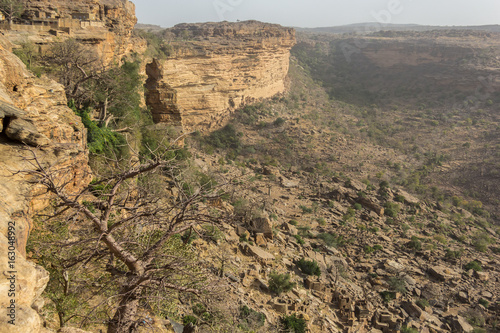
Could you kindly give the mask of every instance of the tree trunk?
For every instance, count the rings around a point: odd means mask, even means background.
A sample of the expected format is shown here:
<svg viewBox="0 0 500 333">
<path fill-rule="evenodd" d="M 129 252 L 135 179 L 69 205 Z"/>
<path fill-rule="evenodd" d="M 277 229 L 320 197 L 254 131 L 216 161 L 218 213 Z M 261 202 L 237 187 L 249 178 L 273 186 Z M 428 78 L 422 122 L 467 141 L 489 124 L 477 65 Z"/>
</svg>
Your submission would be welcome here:
<svg viewBox="0 0 500 333">
<path fill-rule="evenodd" d="M 136 324 L 137 318 L 137 312 L 139 304 L 139 301 L 135 294 L 128 296 L 124 296 L 120 303 L 120 304 L 108 326 L 107 333 L 129 333 L 134 332 Z"/>
</svg>

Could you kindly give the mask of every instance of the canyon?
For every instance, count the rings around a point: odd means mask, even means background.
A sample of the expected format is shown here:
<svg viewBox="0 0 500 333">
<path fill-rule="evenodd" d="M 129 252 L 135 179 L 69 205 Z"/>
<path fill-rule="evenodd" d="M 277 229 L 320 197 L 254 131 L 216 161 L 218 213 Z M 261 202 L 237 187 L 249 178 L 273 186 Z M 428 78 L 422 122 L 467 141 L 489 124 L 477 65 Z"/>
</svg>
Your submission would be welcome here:
<svg viewBox="0 0 500 333">
<path fill-rule="evenodd" d="M 84 332 L 61 325 L 55 313 L 44 312 L 44 303 L 55 303 L 43 292 L 49 280 L 48 268 L 37 264 L 38 248 L 25 249 L 37 223 L 36 214 L 55 203 L 32 175 L 45 168 L 52 171 L 71 194 L 86 188 L 93 176 L 89 156 L 85 123 L 68 105 L 63 86 L 44 75 L 34 76 L 11 51 L 28 42 L 35 44 L 42 55 L 54 43 L 73 38 L 96 49 L 107 66 L 134 59 L 143 73 L 145 117 L 136 129 L 153 128 L 164 140 L 170 126 L 195 135 L 185 137 L 192 158 L 181 172 L 222 186 L 214 199 L 198 203 L 203 212 L 217 209 L 221 216 L 218 226 L 196 225 L 197 239 L 182 238 L 183 246 L 195 251 L 225 291 L 199 306 L 205 299 L 190 298 L 179 292 L 157 317 L 148 310 L 139 313 L 139 332 L 178 332 L 182 325 L 175 323 L 190 317 L 200 321 L 200 331 L 221 323 L 227 331 L 277 331 L 287 315 L 297 315 L 312 332 L 400 332 L 403 325 L 421 332 L 472 332 L 471 319 L 493 330 L 500 314 L 498 229 L 495 202 L 498 193 L 498 106 L 500 102 L 499 40 L 494 33 L 474 32 L 379 33 L 371 36 L 297 35 L 294 29 L 256 21 L 184 24 L 157 32 L 166 51 L 163 57 L 145 55 L 148 42 L 132 32 L 136 20 L 133 3 L 125 0 L 43 1 L 28 0 L 21 22 L 0 24 L 0 268 L 5 277 L 15 274 L 16 326 L 6 325 L 10 317 L 0 316 L 0 333 Z M 473 198 L 482 195 L 492 215 L 460 197 L 456 203 L 418 192 L 424 185 L 408 182 L 421 169 L 442 178 L 440 183 L 453 194 L 464 195 L 468 188 L 482 188 Z M 162 173 L 158 185 L 167 195 L 192 191 L 195 187 L 176 186 Z M 282 294 L 273 290 L 273 275 L 288 275 L 294 287 Z M 9 279 L 0 280 L 0 307 L 5 309 L 11 304 Z M 456 158 L 445 163 L 425 164 L 433 150 Z M 137 146 L 143 133 L 130 133 L 131 126 L 109 128 L 120 131 Z M 311 275 L 297 264 L 307 259 L 316 264 L 320 274 Z M 461 188 L 448 181 L 461 177 L 472 182 Z M 109 324 L 102 320 L 85 328 L 96 331 Z M 244 311 L 259 316 L 259 321 L 243 316 Z M 77 233 L 64 241 L 79 243 Z M 456 174 L 457 165 L 472 172 Z M 103 275 L 121 273 L 107 268 Z M 71 288 L 78 284 L 76 273 Z M 396 141 L 413 144 L 410 148 Z"/>
</svg>

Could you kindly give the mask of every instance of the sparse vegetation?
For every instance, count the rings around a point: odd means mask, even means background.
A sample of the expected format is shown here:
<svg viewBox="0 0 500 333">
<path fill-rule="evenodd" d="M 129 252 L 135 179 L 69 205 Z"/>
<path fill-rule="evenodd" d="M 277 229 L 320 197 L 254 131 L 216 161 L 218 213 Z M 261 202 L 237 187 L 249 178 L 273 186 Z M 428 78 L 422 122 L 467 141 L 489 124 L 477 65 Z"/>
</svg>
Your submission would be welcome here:
<svg viewBox="0 0 500 333">
<path fill-rule="evenodd" d="M 279 295 L 284 292 L 287 292 L 291 290 L 295 287 L 295 283 L 290 281 L 291 277 L 291 275 L 287 273 L 288 274 L 279 274 L 276 272 L 272 272 L 269 276 L 269 289 L 273 292 Z"/>
<path fill-rule="evenodd" d="M 313 260 L 306 260 L 303 258 L 296 262 L 297 267 L 305 274 L 307 275 L 311 275 L 320 276 L 321 274 L 321 270 L 317 262 Z"/>
</svg>

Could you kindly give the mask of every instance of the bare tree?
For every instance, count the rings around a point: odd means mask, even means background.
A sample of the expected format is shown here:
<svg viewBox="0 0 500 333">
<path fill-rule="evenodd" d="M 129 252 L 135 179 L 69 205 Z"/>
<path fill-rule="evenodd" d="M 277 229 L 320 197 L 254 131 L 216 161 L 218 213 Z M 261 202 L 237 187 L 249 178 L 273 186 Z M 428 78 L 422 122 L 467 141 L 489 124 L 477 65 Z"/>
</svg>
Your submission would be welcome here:
<svg viewBox="0 0 500 333">
<path fill-rule="evenodd" d="M 215 286 L 212 282 L 216 277 L 195 260 L 190 262 L 182 255 L 181 246 L 191 246 L 180 241 L 184 232 L 197 233 L 200 225 L 206 223 L 216 224 L 217 220 L 201 202 L 214 197 L 202 187 L 185 186 L 182 180 L 182 168 L 177 165 L 175 158 L 165 159 L 174 148 L 170 147 L 161 154 L 152 151 L 153 158 L 98 179 L 82 191 L 71 193 L 70 188 L 71 183 L 63 174 L 65 169 L 54 170 L 43 165 L 34 153 L 30 161 L 34 169 L 23 171 L 33 177 L 33 181 L 44 187 L 58 199 L 57 211 L 51 216 L 60 218 L 65 212 L 68 217 L 67 224 L 71 223 L 71 218 L 82 215 L 88 223 L 83 238 L 70 238 L 63 246 L 78 245 L 80 250 L 64 260 L 65 270 L 76 265 L 104 267 L 105 273 L 116 288 L 117 292 L 113 297 L 116 309 L 108 321 L 108 333 L 133 332 L 140 321 L 138 313 L 140 302 L 166 291 L 172 291 L 199 295 Z M 62 282 L 66 294 L 69 287 L 69 278 L 66 274 Z M 171 248 L 174 242 L 178 248 Z"/>
<path fill-rule="evenodd" d="M 51 68 L 53 73 L 59 82 L 64 85 L 68 99 L 79 102 L 87 98 L 88 91 L 84 88 L 84 84 L 92 80 L 96 80 L 101 79 L 106 71 L 104 64 L 101 58 L 94 49 L 88 47 L 73 39 L 69 39 L 61 43 L 55 43 L 43 58 L 43 62 L 47 68 Z"/>
</svg>

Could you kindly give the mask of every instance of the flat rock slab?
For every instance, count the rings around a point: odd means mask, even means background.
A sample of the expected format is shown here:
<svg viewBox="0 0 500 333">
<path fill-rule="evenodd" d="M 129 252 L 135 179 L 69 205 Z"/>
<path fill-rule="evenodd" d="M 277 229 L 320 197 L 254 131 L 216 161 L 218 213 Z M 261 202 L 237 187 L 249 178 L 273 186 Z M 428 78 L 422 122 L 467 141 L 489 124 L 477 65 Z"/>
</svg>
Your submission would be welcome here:
<svg viewBox="0 0 500 333">
<path fill-rule="evenodd" d="M 273 260 L 275 259 L 274 255 L 271 254 L 261 249 L 260 247 L 247 244 L 242 244 L 241 247 L 242 252 L 243 252 L 247 255 L 249 255 L 254 257 L 259 260 L 264 261 L 268 261 Z"/>
</svg>

